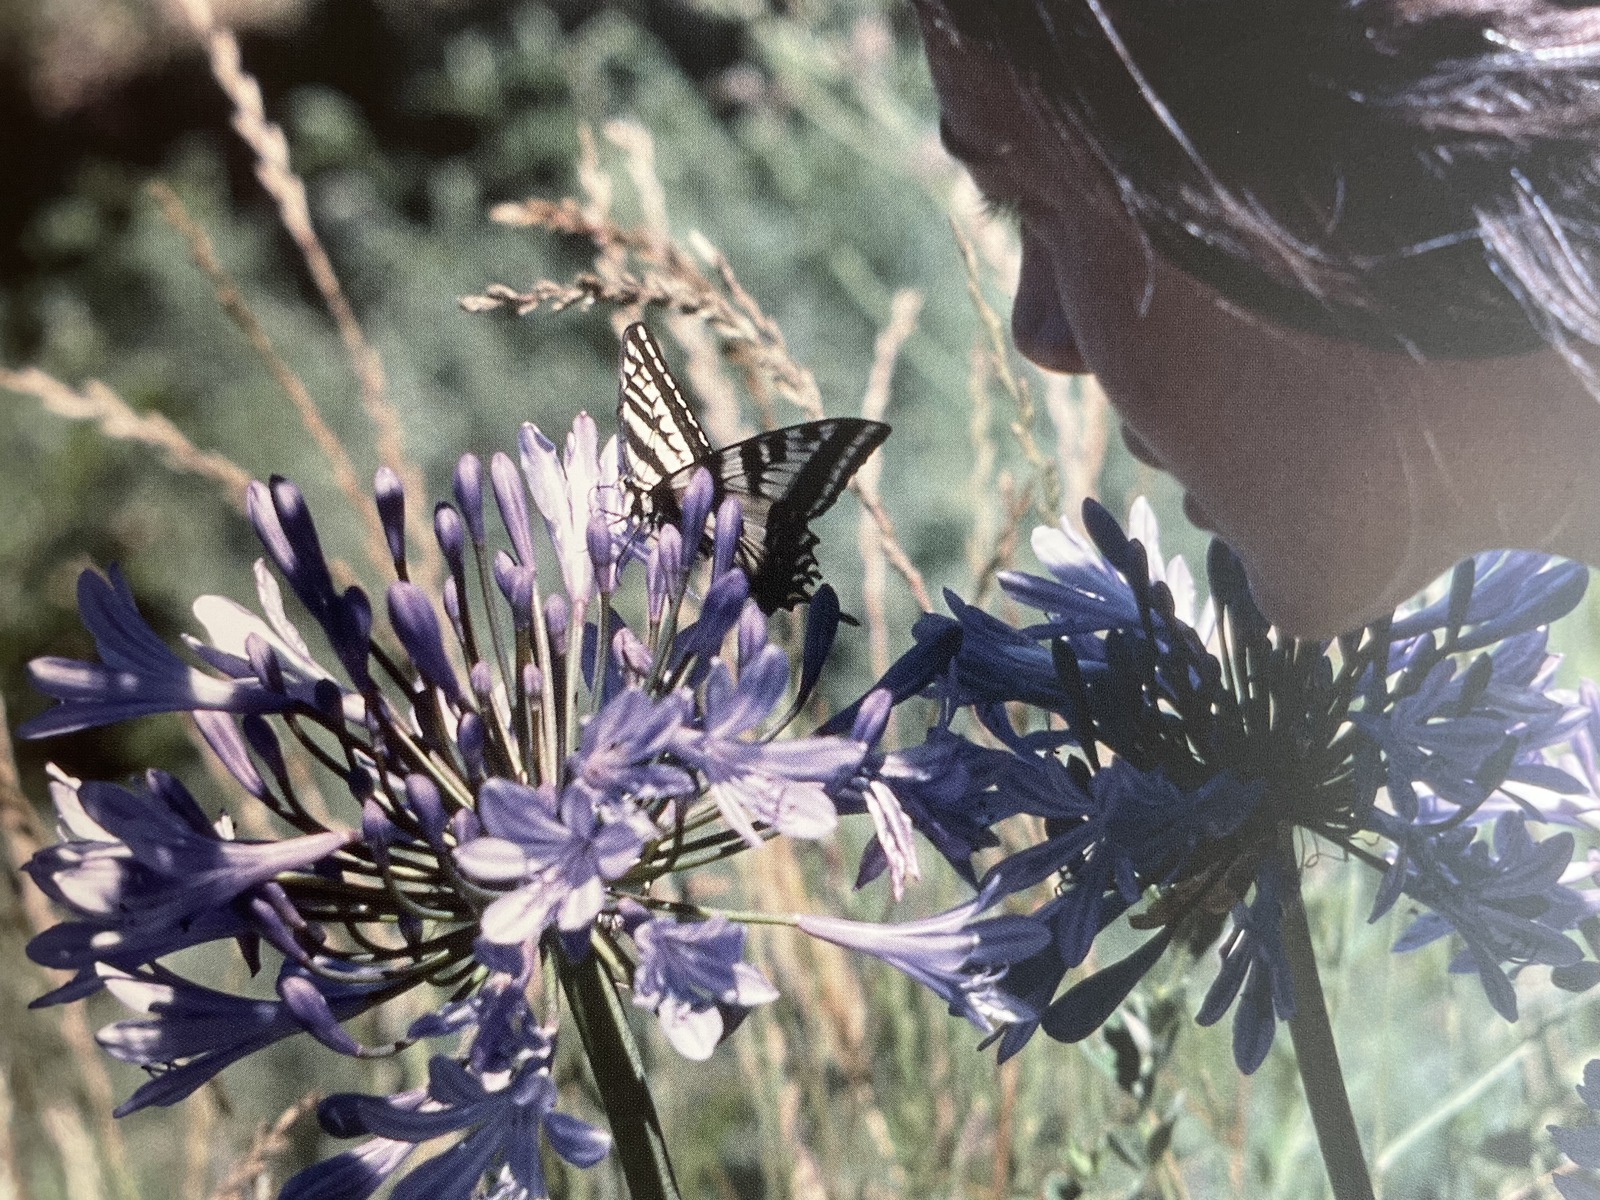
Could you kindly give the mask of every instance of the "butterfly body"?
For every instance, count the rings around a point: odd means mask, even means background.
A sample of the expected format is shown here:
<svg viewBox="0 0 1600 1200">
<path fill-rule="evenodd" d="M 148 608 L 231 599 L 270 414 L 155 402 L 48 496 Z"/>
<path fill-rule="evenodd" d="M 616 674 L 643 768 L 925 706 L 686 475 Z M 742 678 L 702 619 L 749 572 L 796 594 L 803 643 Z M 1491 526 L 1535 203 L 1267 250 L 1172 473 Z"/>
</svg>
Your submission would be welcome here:
<svg viewBox="0 0 1600 1200">
<path fill-rule="evenodd" d="M 681 499 L 697 469 L 705 469 L 712 479 L 714 507 L 731 495 L 740 501 L 743 524 L 735 561 L 749 577 L 750 595 L 765 613 L 795 606 L 809 597 L 820 577 L 815 551 L 819 540 L 809 526 L 835 502 L 854 475 L 891 431 L 886 424 L 857 418 L 831 418 L 768 431 L 726 447 L 713 447 L 669 372 L 653 338 L 642 324 L 633 324 L 624 332 L 618 413 L 626 483 L 637 518 L 650 530 L 681 519 Z"/>
</svg>

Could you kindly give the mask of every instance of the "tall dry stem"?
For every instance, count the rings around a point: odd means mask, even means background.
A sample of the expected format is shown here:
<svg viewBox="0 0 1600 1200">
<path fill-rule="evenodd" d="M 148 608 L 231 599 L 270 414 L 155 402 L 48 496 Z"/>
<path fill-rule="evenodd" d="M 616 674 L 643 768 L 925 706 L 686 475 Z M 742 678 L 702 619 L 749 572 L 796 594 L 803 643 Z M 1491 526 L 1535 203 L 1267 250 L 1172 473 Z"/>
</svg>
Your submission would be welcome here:
<svg viewBox="0 0 1600 1200">
<path fill-rule="evenodd" d="M 875 452 L 859 470 L 852 484 L 863 503 L 863 511 L 858 521 L 857 542 L 863 565 L 864 619 L 868 633 L 870 661 L 874 677 L 880 677 L 890 664 L 887 593 L 887 562 L 884 531 L 872 513 L 872 507 L 882 508 L 879 490 L 883 467 L 883 455 Z M 862 401 L 861 416 L 871 420 L 882 420 L 887 413 L 892 377 L 901 348 L 914 331 L 924 302 L 921 293 L 907 288 L 893 297 L 890 318 L 876 338 L 872 367 Z M 926 589 L 917 601 L 923 605 Z"/>
<path fill-rule="evenodd" d="M 103 383 L 91 379 L 79 392 L 40 369 L 29 367 L 18 371 L 0 369 L 0 388 L 35 398 L 47 412 L 74 421 L 93 423 L 109 440 L 134 442 L 156 450 L 170 470 L 202 477 L 220 485 L 229 504 L 243 512 L 245 489 L 251 479 L 248 473 L 223 455 L 198 449 L 172 422 L 159 413 L 138 413 Z"/>
<path fill-rule="evenodd" d="M 405 452 L 400 418 L 389 400 L 382 361 L 362 329 L 312 221 L 306 186 L 291 166 L 287 136 L 267 116 L 259 83 L 244 67 L 239 46 L 232 32 L 218 23 L 209 0 L 177 0 L 207 55 L 213 76 L 233 107 L 232 127 L 254 154 L 257 179 L 275 203 L 280 222 L 295 244 L 307 270 L 334 323 L 358 383 L 364 410 L 372 426 L 378 459 L 397 473 L 408 495 L 418 497 L 426 495 L 421 471 Z M 410 539 L 423 555 L 421 584 L 437 577 L 439 569 L 432 533 L 421 505 L 408 505 L 407 528 Z"/>
</svg>

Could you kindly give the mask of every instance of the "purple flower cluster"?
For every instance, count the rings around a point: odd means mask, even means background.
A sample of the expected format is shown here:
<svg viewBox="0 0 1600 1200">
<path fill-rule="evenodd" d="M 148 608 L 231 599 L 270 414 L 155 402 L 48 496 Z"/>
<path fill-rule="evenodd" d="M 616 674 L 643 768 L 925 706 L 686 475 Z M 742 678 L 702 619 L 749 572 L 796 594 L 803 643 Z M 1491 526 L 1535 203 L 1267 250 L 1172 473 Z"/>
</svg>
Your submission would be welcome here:
<svg viewBox="0 0 1600 1200">
<path fill-rule="evenodd" d="M 397 1175 L 420 1142 L 453 1136 L 455 1143 L 399 1181 L 394 1196 L 545 1195 L 539 1138 L 568 1163 L 588 1167 L 605 1154 L 610 1137 L 558 1112 L 549 1066 L 575 971 L 598 964 L 610 988 L 627 989 L 685 1058 L 702 1059 L 775 989 L 745 958 L 745 928 L 725 915 L 682 902 L 682 877 L 780 837 L 825 838 L 844 814 L 870 809 L 902 883 L 913 818 L 952 846 L 985 846 L 987 834 L 950 807 L 953 760 L 938 747 L 892 755 L 877 750 L 891 696 L 875 695 L 854 730 L 778 738 L 813 690 L 842 618 L 830 588 L 812 598 L 797 672 L 732 561 L 742 513 L 702 469 L 686 487 L 679 522 L 654 531 L 634 523 L 614 441 L 600 447 L 594 422 L 580 414 L 563 447 L 525 425 L 520 458 L 460 459 L 452 501 L 432 514 L 444 581 L 430 586 L 405 545 L 405 496 L 393 472 L 379 472 L 375 497 L 395 575 L 378 607 L 360 587 L 339 587 L 302 493 L 282 478 L 250 487 L 248 511 L 266 555 L 256 566 L 259 612 L 218 596 L 194 604 L 206 638 L 187 638 L 188 657 L 166 646 L 144 621 L 118 571 L 80 577 L 80 608 L 100 661 L 36 660 L 31 677 L 55 705 L 23 726 L 23 737 L 46 737 L 162 712 L 188 713 L 255 810 L 246 820 L 212 819 L 175 778 L 155 770 L 130 787 L 54 776 L 61 841 L 36 855 L 27 871 L 68 917 L 29 945 L 32 958 L 73 977 L 37 1004 L 68 1002 L 104 988 L 142 1014 L 101 1031 L 104 1048 L 152 1075 L 117 1111 L 172 1104 L 253 1051 L 302 1032 L 342 1055 L 386 1055 L 424 1038 L 439 1041 L 426 1085 L 390 1097 L 332 1096 L 319 1111 L 328 1133 L 370 1139 L 295 1176 L 282 1194 L 295 1200 L 360 1200 Z M 1037 952 L 1048 935 L 1028 918 L 981 916 L 999 894 L 993 887 L 977 901 L 900 930 L 804 918 L 806 931 L 891 961 L 985 1028 L 1035 1015 L 998 988 L 1008 960 Z M 269 950 L 277 961 L 277 998 L 235 996 L 182 976 L 163 959 L 200 943 L 233 941 L 253 975 Z M 395 1045 L 364 1046 L 344 1027 L 352 1018 L 424 985 L 447 998 Z M 793 914 L 730 914 L 795 925 Z"/>
<path fill-rule="evenodd" d="M 1238 559 L 1216 542 L 1207 561 L 1211 598 L 1197 611 L 1195 582 L 1181 559 L 1162 561 L 1153 517 L 1142 500 L 1134 508 L 1131 537 L 1097 504 L 1084 505 L 1085 538 L 1067 526 L 1036 531 L 1033 547 L 1047 574 L 1003 573 L 999 582 L 1011 600 L 1042 615 L 1021 629 L 948 596 L 952 617 L 925 615 L 914 630 L 916 644 L 879 683 L 896 700 L 925 694 L 939 713 L 925 745 L 890 757 L 904 763 L 938 759 L 940 786 L 896 784 L 902 816 L 970 878 L 974 852 L 995 844 L 994 825 L 1023 813 L 1043 835 L 992 865 L 978 883 L 986 897 L 1050 889 L 1031 914 L 1051 935 L 998 982 L 1024 1013 L 999 1032 L 1001 1057 L 1015 1053 L 1037 1029 L 1066 1042 L 1094 1033 L 1174 942 L 1195 949 L 1221 940 L 1222 967 L 1197 1016 L 1208 1025 L 1234 1009 L 1234 1054 L 1241 1071 L 1254 1071 L 1270 1050 L 1277 1021 L 1295 1013 L 1294 990 L 1280 935 L 1283 907 L 1299 870 L 1294 847 L 1308 833 L 1382 873 L 1374 920 L 1404 895 L 1424 910 L 1393 949 L 1402 952 L 1452 934 L 1462 947 L 1451 969 L 1477 973 L 1493 1008 L 1510 1021 L 1517 1013 L 1512 977 L 1529 966 L 1549 966 L 1556 984 L 1578 991 L 1600 978 L 1570 931 L 1599 908 L 1594 895 L 1570 888 L 1571 834 L 1534 835 L 1535 824 L 1571 820 L 1597 802 L 1595 690 L 1556 691 L 1545 627 L 1578 604 L 1588 580 L 1584 567 L 1535 554 L 1492 553 L 1461 564 L 1441 599 L 1326 644 L 1280 636 L 1254 606 Z M 1134 953 L 1062 988 L 1104 929 L 1123 916 L 1149 937 Z M 898 833 L 869 854 L 868 874 L 906 859 Z M 838 730 L 870 712 L 866 702 L 831 723 Z"/>
<path fill-rule="evenodd" d="M 747 924 L 780 923 L 896 967 L 1013 1055 L 1038 1031 L 1072 1042 L 1100 1028 L 1170 946 L 1220 946 L 1221 966 L 1197 1016 L 1208 1025 L 1232 1011 L 1235 1062 L 1253 1072 L 1297 1003 L 1283 939 L 1287 905 L 1297 902 L 1296 840 L 1310 834 L 1379 873 L 1374 919 L 1405 897 L 1422 911 L 1394 949 L 1457 938 L 1454 970 L 1476 973 L 1497 1012 L 1516 1019 L 1515 975 L 1537 965 L 1574 991 L 1600 980 L 1570 932 L 1600 906 L 1574 886 L 1572 834 L 1532 832 L 1591 811 L 1600 789 L 1600 690 L 1556 690 L 1545 628 L 1582 598 L 1586 571 L 1539 555 L 1492 553 L 1460 565 L 1440 599 L 1325 644 L 1276 633 L 1254 606 L 1238 559 L 1214 543 L 1205 605 L 1182 560 L 1163 561 L 1148 506 L 1135 505 L 1132 538 L 1091 502 L 1082 536 L 1065 525 L 1034 535 L 1044 575 L 1002 574 L 1009 600 L 1040 615 L 1021 629 L 949 596 L 951 616 L 923 615 L 908 650 L 872 691 L 809 736 L 780 736 L 806 706 L 843 617 L 830 588 L 811 598 L 798 664 L 774 641 L 735 556 L 744 514 L 703 469 L 684 487 L 674 524 L 636 523 L 617 449 L 581 414 L 563 446 L 525 425 L 519 458 L 460 459 L 452 501 L 433 510 L 442 583 L 407 553 L 404 494 L 393 472 L 379 472 L 374 495 L 394 572 L 378 611 L 361 587 L 339 587 L 301 492 L 282 478 L 250 487 L 259 611 L 213 596 L 194 605 L 206 635 L 178 654 L 149 629 L 118 571 L 81 576 L 78 600 L 99 661 L 36 660 L 33 683 L 57 703 L 20 730 L 40 738 L 160 713 L 187 713 L 255 810 L 215 818 L 163 771 L 126 786 L 52 776 L 61 837 L 26 869 L 67 918 L 29 944 L 31 958 L 72 975 L 39 1005 L 108 991 L 142 1015 L 101 1031 L 103 1047 L 152 1076 L 117 1111 L 171 1104 L 256 1050 L 303 1032 L 334 1052 L 366 1058 L 433 1040 L 427 1083 L 388 1097 L 334 1095 L 318 1111 L 329 1134 L 368 1140 L 290 1179 L 288 1200 L 362 1200 L 395 1179 L 395 1197 L 544 1196 L 541 1145 L 580 1168 L 605 1156 L 611 1136 L 558 1111 L 551 1064 L 566 1010 L 589 1046 L 584 980 L 629 993 L 684 1058 L 702 1060 L 776 989 L 745 959 Z M 684 877 L 780 837 L 823 839 L 849 814 L 872 822 L 857 885 L 885 876 L 896 901 L 924 874 L 920 837 L 974 890 L 971 899 L 933 917 L 887 926 L 816 914 L 721 913 L 685 901 Z M 233 942 L 253 975 L 273 956 L 276 998 L 235 996 L 181 976 L 166 958 L 210 942 Z M 395 1045 L 363 1046 L 346 1023 L 421 986 L 444 998 Z M 1148 936 L 1134 951 L 1064 986 L 1108 927 L 1121 919 Z M 934 702 L 920 745 L 882 745 L 892 709 L 919 696 Z M 453 1143 L 397 1180 L 418 1144 L 448 1136 Z M 1026 847 L 998 829 L 1036 831 Z"/>
</svg>

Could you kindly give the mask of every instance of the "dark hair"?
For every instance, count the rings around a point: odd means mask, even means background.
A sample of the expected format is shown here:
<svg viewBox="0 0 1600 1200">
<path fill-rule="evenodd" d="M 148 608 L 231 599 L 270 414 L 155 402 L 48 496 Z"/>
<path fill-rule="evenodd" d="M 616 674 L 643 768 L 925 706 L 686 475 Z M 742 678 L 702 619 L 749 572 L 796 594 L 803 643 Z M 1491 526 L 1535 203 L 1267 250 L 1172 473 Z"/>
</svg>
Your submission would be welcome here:
<svg viewBox="0 0 1600 1200">
<path fill-rule="evenodd" d="M 1577 341 L 1600 344 L 1600 184 L 1600 6 L 1549 0 L 920 0 L 927 8 L 996 53 L 1084 136 L 1118 181 L 1125 200 L 1159 252 L 1239 302 L 1285 323 L 1429 356 L 1460 357 L 1523 352 L 1547 343 L 1561 347 L 1594 387 L 1594 375 L 1570 347 Z"/>
</svg>

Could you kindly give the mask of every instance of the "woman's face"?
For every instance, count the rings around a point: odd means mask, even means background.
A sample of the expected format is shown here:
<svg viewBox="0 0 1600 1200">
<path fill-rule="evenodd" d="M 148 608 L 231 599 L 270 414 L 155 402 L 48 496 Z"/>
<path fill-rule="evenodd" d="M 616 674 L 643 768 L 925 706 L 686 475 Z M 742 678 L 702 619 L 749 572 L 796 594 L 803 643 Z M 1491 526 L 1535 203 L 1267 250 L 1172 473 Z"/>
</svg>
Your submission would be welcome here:
<svg viewBox="0 0 1600 1200">
<path fill-rule="evenodd" d="M 1131 450 L 1182 483 L 1191 520 L 1220 534 L 1242 556 L 1261 607 L 1281 628 L 1302 636 L 1332 636 L 1391 609 L 1470 552 L 1499 547 L 1543 548 L 1593 560 L 1600 549 L 1600 508 L 1593 485 L 1571 486 L 1600 463 L 1600 409 L 1553 350 L 1515 358 L 1430 362 L 1287 329 L 1238 307 L 1150 252 L 1106 172 L 1076 133 L 990 54 L 922 9 L 925 43 L 941 103 L 945 141 L 987 195 L 1020 215 L 1023 260 L 1011 326 L 1020 351 L 1046 370 L 1095 372 L 1120 415 Z"/>
</svg>

